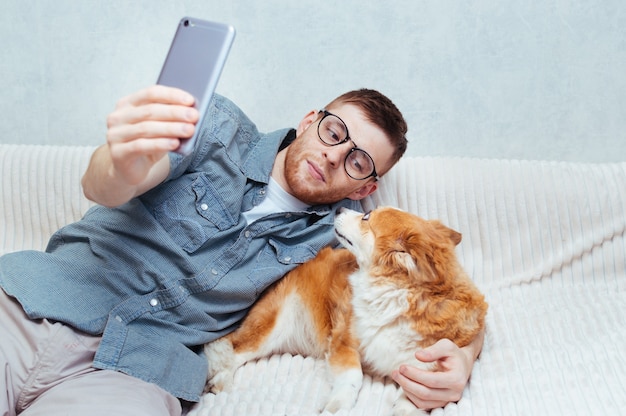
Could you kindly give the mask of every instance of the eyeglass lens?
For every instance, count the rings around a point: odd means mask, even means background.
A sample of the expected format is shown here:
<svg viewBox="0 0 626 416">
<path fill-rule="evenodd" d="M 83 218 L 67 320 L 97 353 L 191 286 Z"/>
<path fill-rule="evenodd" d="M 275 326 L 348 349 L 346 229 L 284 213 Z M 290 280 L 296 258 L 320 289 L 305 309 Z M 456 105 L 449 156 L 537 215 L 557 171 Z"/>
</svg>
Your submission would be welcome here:
<svg viewBox="0 0 626 416">
<path fill-rule="evenodd" d="M 333 146 L 341 144 L 348 140 L 348 134 L 346 125 L 340 118 L 327 112 L 319 125 L 318 130 L 319 136 L 322 141 L 328 145 Z M 375 170 L 374 164 L 370 155 L 358 147 L 354 147 L 346 157 L 344 164 L 345 169 L 348 175 L 355 179 L 364 179 L 371 175 Z"/>
</svg>

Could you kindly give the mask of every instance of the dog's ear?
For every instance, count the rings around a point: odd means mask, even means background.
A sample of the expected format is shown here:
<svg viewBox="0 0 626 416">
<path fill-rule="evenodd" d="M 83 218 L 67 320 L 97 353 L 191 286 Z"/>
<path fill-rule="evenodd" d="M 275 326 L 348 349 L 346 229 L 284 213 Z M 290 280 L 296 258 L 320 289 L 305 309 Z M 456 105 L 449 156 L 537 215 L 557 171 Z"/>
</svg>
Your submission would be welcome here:
<svg viewBox="0 0 626 416">
<path fill-rule="evenodd" d="M 428 220 L 428 225 L 415 232 L 410 232 L 405 234 L 406 248 L 415 264 L 415 270 L 418 270 L 419 280 L 426 282 L 433 282 L 438 281 L 450 273 L 450 267 L 454 267 L 454 252 L 453 247 L 450 243 L 457 245 L 460 243 L 462 237 L 460 233 L 444 225 L 439 220 Z"/>
<path fill-rule="evenodd" d="M 420 232 L 404 230 L 396 240 L 397 249 L 393 252 L 393 261 L 397 267 L 404 269 L 412 278 L 419 282 L 427 282 L 435 280 L 437 276 L 435 265 L 431 259 L 436 249 L 432 239 Z"/>
<path fill-rule="evenodd" d="M 440 232 L 447 237 L 453 242 L 455 246 L 461 242 L 462 238 L 462 234 L 444 225 L 440 221 L 434 220 L 430 222 L 434 225 L 434 226 L 437 231 Z"/>
<path fill-rule="evenodd" d="M 462 234 L 452 229 L 448 228 L 450 235 L 449 233 L 450 238 L 455 245 L 458 245 L 462 240 Z"/>
</svg>

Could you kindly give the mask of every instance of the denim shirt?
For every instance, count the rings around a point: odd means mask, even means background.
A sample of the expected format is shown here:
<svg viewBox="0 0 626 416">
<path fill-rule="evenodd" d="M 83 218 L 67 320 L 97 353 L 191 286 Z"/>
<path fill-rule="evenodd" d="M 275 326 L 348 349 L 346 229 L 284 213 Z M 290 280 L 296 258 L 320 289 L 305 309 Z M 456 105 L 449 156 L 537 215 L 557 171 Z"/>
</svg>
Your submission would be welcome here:
<svg viewBox="0 0 626 416">
<path fill-rule="evenodd" d="M 120 371 L 158 385 L 177 397 L 190 401 L 198 401 L 205 382 L 208 367 L 200 346 L 232 331 L 264 289 L 298 264 L 310 259 L 325 245 L 337 245 L 332 228 L 337 206 L 360 210 L 361 204 L 347 199 L 337 204 L 312 207 L 304 211 L 272 214 L 248 225 L 241 214 L 263 201 L 276 154 L 289 129 L 261 135 L 250 120 L 230 101 L 215 94 L 208 112 L 196 151 L 187 157 L 171 153 L 171 172 L 166 181 L 147 193 L 117 208 L 92 207 L 82 220 L 63 228 L 53 235 L 45 252 L 29 251 L 8 254 L 0 258 L 0 286 L 19 301 L 31 319 L 43 318 L 63 322 L 89 334 L 103 334 L 94 362 L 96 368 Z"/>
</svg>

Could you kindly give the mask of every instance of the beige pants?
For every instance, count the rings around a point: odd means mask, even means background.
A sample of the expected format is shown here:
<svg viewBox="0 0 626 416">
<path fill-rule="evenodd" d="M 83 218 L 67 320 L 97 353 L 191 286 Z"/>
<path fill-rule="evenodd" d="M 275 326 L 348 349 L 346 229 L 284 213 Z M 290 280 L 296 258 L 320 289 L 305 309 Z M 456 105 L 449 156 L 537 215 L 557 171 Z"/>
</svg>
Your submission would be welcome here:
<svg viewBox="0 0 626 416">
<path fill-rule="evenodd" d="M 118 372 L 94 369 L 90 366 L 101 338 L 84 334 L 64 325 L 43 320 L 34 321 L 27 318 L 20 304 L 0 289 L 0 416 L 66 415 L 71 416 L 87 415 L 118 416 L 124 415 L 181 416 L 181 405 L 177 399 L 157 386 Z"/>
</svg>

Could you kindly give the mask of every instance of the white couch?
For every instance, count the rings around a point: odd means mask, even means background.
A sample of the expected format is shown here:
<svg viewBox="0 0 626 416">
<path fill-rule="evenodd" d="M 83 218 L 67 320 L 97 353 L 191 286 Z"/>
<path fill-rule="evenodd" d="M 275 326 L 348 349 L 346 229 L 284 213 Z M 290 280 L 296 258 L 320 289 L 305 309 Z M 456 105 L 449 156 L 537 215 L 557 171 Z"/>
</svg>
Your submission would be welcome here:
<svg viewBox="0 0 626 416">
<path fill-rule="evenodd" d="M 536 415 L 551 414 L 611 415 L 626 414 L 626 190 L 626 163 L 588 164 L 424 157 L 406 158 L 381 180 L 379 192 L 366 205 L 393 205 L 429 218 L 438 218 L 464 235 L 457 251 L 462 263 L 490 302 L 484 348 L 461 401 L 433 411 L 432 415 Z M 0 145 L 0 254 L 28 248 L 43 249 L 50 234 L 65 223 L 78 219 L 90 205 L 81 194 L 80 177 L 94 148 Z M 246 365 L 237 372 L 234 392 L 206 396 L 188 414 L 199 416 L 236 415 L 315 415 L 330 389 L 323 362 L 286 354 Z M 397 389 L 389 379 L 367 379 L 354 409 L 341 415 L 388 415 Z"/>
</svg>

